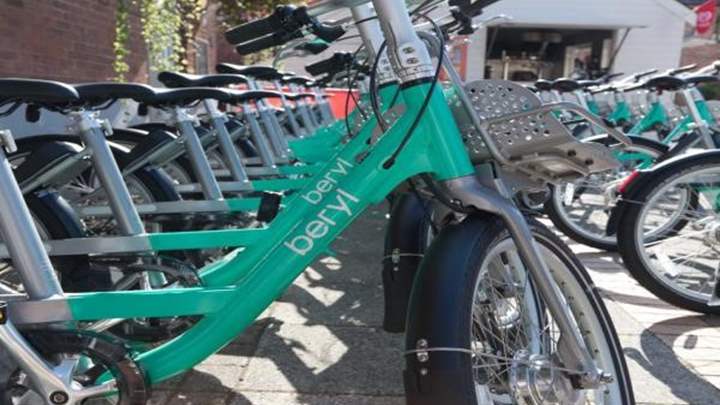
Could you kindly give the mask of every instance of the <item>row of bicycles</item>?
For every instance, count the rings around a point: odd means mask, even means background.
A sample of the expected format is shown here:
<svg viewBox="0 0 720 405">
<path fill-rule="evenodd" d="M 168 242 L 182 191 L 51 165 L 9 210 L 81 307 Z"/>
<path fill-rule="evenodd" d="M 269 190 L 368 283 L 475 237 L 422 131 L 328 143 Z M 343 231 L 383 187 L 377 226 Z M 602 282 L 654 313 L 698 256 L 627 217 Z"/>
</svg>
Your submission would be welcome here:
<svg viewBox="0 0 720 405">
<path fill-rule="evenodd" d="M 405 335 L 405 347 L 397 350 L 405 361 L 404 382 L 408 404 L 633 404 L 632 386 L 619 341 L 604 303 L 578 258 L 537 217 L 545 212 L 560 230 L 579 241 L 607 249 L 619 249 L 637 279 L 667 302 L 712 313 L 716 270 L 713 181 L 714 116 L 696 86 L 716 79 L 718 65 L 690 74 L 691 68 L 582 82 L 565 79 L 527 87 L 503 80 L 462 81 L 444 50 L 449 38 L 473 32 L 473 22 L 493 0 L 449 0 L 449 15 L 437 16 L 439 1 L 428 0 L 409 6 L 402 0 L 317 1 L 312 7 L 279 6 L 271 15 L 231 29 L 225 35 L 241 55 L 281 46 L 280 56 L 301 58 L 322 52 L 344 38 L 360 36 L 362 44 L 354 53 L 340 52 L 305 67 L 314 79 L 265 66 L 217 65 L 217 74 L 199 75 L 163 71 L 158 77 L 164 88 L 128 83 L 65 83 L 19 78 L 0 78 L 0 114 L 6 116 L 20 110 L 31 124 L 50 111 L 66 116 L 69 133 L 28 136 L 0 131 L 0 260 L 0 401 L 5 404 L 146 404 L 153 386 L 191 368 L 238 337 L 371 203 L 391 202 L 382 270 L 385 299 L 384 329 Z M 102 113 L 130 99 L 136 104 L 133 127 L 113 127 Z M 347 117 L 334 116 L 324 86 L 348 87 Z M 326 21 L 325 15 L 343 8 L 351 11 L 343 21 Z M 685 102 L 668 109 L 667 93 L 680 94 Z"/>
<path fill-rule="evenodd" d="M 661 299 L 688 310 L 710 314 L 719 313 L 715 304 L 718 264 L 716 234 L 717 188 L 718 146 L 717 105 L 715 101 L 707 101 L 699 90 L 699 86 L 718 82 L 719 62 L 700 68 L 692 65 L 666 71 L 649 70 L 615 80 L 616 76 L 594 81 L 576 81 L 565 79 L 537 82 L 534 87 L 549 101 L 570 99 L 605 119 L 607 124 L 621 129 L 631 138 L 632 144 L 615 153 L 622 164 L 618 169 L 589 176 L 579 181 L 554 187 L 541 209 L 563 233 L 581 243 L 600 249 L 619 252 L 634 278 Z M 595 135 L 589 127 L 581 124 L 573 127 L 573 132 L 583 140 L 608 144 L 605 135 Z M 566 121 L 572 125 L 573 116 L 566 116 Z"/>
</svg>

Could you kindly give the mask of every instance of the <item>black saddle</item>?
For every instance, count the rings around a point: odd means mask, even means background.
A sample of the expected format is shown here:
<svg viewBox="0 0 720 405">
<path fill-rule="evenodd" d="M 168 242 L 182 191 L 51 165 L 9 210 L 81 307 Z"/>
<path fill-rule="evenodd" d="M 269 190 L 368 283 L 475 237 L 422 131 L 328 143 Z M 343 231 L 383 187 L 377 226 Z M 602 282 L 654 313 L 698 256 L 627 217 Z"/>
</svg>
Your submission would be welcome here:
<svg viewBox="0 0 720 405">
<path fill-rule="evenodd" d="M 286 84 L 294 84 L 303 86 L 308 87 L 312 87 L 316 85 L 314 80 L 306 76 L 286 76 L 281 79 L 281 83 Z"/>
<path fill-rule="evenodd" d="M 226 101 L 230 103 L 240 103 L 258 101 L 256 100 L 271 98 L 282 98 L 284 94 L 276 91 L 264 90 L 251 90 L 247 91 L 229 90 L 225 90 L 230 94 L 230 98 Z"/>
<path fill-rule="evenodd" d="M 248 82 L 248 77 L 238 74 L 221 74 L 199 75 L 165 71 L 158 74 L 158 80 L 167 87 L 171 88 L 192 87 L 224 87 L 236 84 L 244 84 Z"/>
<path fill-rule="evenodd" d="M 52 81 L 31 79 L 9 78 L 0 79 L 0 104 L 11 102 L 16 102 L 31 103 L 43 105 L 55 105 L 70 104 L 78 101 L 79 96 L 76 90 L 72 87 L 63 83 Z"/>
<path fill-rule="evenodd" d="M 537 80 L 534 84 L 534 87 L 539 91 L 548 91 L 552 90 L 552 82 L 548 80 L 543 79 L 539 79 L 541 80 Z"/>
<path fill-rule="evenodd" d="M 688 83 L 683 79 L 678 77 L 667 75 L 653 77 L 646 81 L 643 85 L 644 88 L 655 89 L 661 91 L 674 91 L 679 90 L 685 87 Z"/>
<path fill-rule="evenodd" d="M 600 86 L 601 85 L 605 84 L 605 80 L 579 80 L 578 83 L 581 87 L 581 88 L 586 89 L 590 87 Z"/>
<path fill-rule="evenodd" d="M 102 82 L 95 83 L 86 83 L 73 85 L 80 97 L 81 104 L 98 105 L 114 100 L 123 99 L 131 99 L 140 102 L 144 102 L 149 99 L 152 99 L 156 94 L 153 88 L 144 84 L 128 83 Z"/>
<path fill-rule="evenodd" d="M 143 101 L 145 104 L 153 106 L 184 106 L 199 101 L 209 99 L 215 100 L 223 102 L 232 100 L 232 91 L 210 87 L 184 87 L 175 89 L 155 89 L 155 96 L 148 100 Z"/>
<path fill-rule="evenodd" d="M 560 78 L 552 82 L 552 89 L 556 90 L 562 93 L 574 92 L 575 91 L 584 88 L 578 81 L 572 79 L 566 78 Z"/>
<path fill-rule="evenodd" d="M 238 74 L 247 76 L 258 80 L 269 81 L 280 80 L 285 74 L 270 66 L 260 65 L 246 66 L 227 63 L 221 63 L 216 66 L 216 70 L 218 73 L 231 74 Z"/>
</svg>

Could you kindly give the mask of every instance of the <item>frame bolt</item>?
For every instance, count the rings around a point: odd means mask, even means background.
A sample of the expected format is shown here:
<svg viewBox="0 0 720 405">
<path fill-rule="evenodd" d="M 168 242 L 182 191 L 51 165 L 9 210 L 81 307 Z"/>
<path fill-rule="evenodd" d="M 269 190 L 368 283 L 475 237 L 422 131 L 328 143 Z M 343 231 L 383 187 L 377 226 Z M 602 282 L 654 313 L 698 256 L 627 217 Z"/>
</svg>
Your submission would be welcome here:
<svg viewBox="0 0 720 405">
<path fill-rule="evenodd" d="M 56 391 L 50 394 L 50 401 L 54 404 L 64 404 L 68 402 L 69 398 L 68 394 L 64 392 L 60 391 Z"/>
</svg>

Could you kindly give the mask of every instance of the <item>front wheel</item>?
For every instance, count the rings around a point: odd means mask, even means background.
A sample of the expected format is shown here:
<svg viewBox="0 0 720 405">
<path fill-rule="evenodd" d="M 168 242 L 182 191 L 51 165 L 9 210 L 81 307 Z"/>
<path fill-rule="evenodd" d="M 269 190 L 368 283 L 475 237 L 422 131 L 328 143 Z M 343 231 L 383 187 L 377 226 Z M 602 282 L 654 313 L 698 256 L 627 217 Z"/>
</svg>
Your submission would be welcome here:
<svg viewBox="0 0 720 405">
<path fill-rule="evenodd" d="M 414 285 L 411 311 L 408 321 L 406 369 L 405 376 L 408 404 L 417 405 L 446 403 L 459 404 L 634 404 L 629 375 L 613 325 L 599 295 L 580 262 L 554 234 L 534 220 L 531 225 L 536 240 L 561 292 L 565 307 L 584 339 L 583 343 L 599 368 L 612 376 L 612 380 L 590 389 L 578 389 L 578 371 L 562 362 L 564 355 L 557 350 L 560 334 L 553 317 L 522 262 L 513 241 L 502 222 L 495 218 L 473 217 L 444 229 L 430 247 Z"/>
</svg>

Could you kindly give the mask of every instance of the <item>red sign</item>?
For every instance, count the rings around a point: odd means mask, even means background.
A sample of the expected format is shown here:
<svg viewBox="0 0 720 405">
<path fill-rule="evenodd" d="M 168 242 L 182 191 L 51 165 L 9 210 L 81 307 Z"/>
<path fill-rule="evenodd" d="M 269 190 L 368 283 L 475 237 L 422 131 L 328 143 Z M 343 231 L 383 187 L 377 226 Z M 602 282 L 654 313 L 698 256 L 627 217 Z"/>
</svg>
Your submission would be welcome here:
<svg viewBox="0 0 720 405">
<path fill-rule="evenodd" d="M 697 19 L 696 26 L 696 33 L 701 36 L 712 34 L 717 16 L 717 9 L 716 0 L 709 0 L 704 3 L 696 7 L 695 10 Z"/>
</svg>

